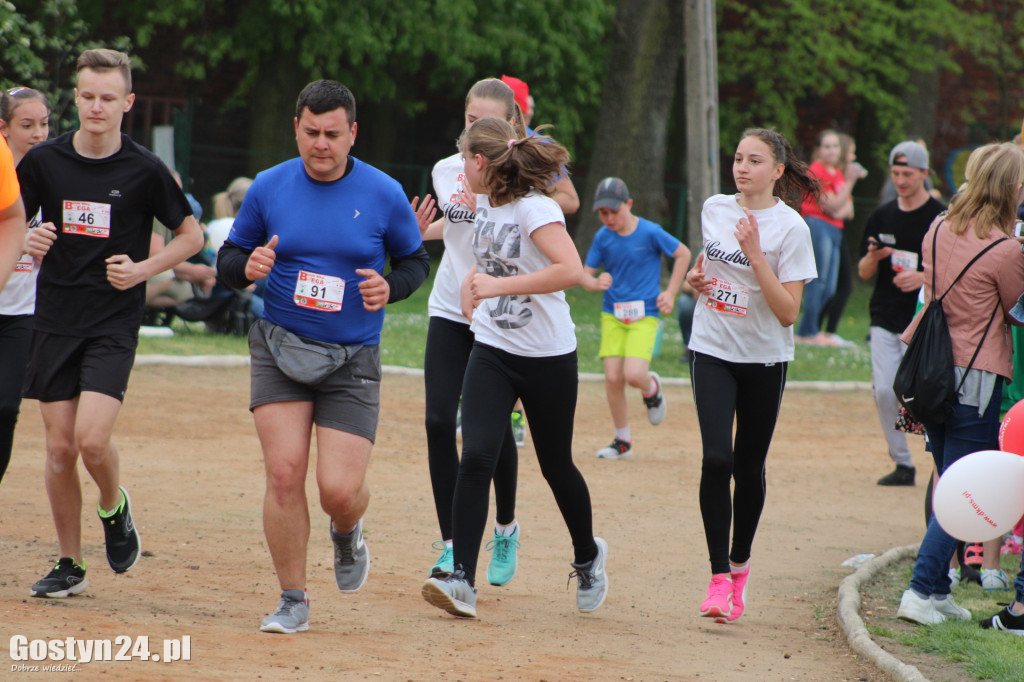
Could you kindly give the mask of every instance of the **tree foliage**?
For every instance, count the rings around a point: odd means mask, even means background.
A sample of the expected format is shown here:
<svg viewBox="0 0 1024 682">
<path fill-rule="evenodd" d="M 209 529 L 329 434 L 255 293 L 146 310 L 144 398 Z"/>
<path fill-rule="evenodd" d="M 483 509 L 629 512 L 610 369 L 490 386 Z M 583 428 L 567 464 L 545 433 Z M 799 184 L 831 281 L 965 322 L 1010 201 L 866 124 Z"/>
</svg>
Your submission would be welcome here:
<svg viewBox="0 0 1024 682">
<path fill-rule="evenodd" d="M 721 0 L 719 18 L 719 72 L 722 89 L 721 124 L 723 146 L 730 148 L 744 128 L 752 124 L 772 124 L 790 136 L 798 123 L 798 103 L 809 96 L 839 91 L 871 105 L 890 142 L 902 137 L 906 122 L 905 93 L 914 89 L 914 73 L 938 68 L 955 73 L 959 70 L 949 53 L 958 46 L 969 45 L 972 50 L 983 49 L 973 38 L 981 32 L 990 31 L 994 23 L 978 2 L 941 0 L 793 0 L 767 4 L 758 0 Z"/>
<path fill-rule="evenodd" d="M 28 0 L 15 3 L 5 0 L 0 0 L 0 86 L 7 88 L 17 85 L 28 85 L 47 94 L 51 108 L 51 125 L 56 129 L 63 131 L 75 126 L 78 119 L 70 111 L 73 95 L 73 77 L 77 58 L 82 51 L 101 46 L 129 52 L 131 43 L 127 37 L 119 37 L 100 44 L 96 42 L 94 23 L 83 17 L 79 0 Z"/>
<path fill-rule="evenodd" d="M 601 41 L 610 11 L 606 0 L 563 0 L 559 2 L 478 3 L 471 0 L 382 0 L 378 2 L 340 2 L 333 0 L 183 0 L 171 3 L 136 3 L 123 9 L 136 25 L 139 45 L 147 46 L 156 31 L 173 26 L 186 32 L 178 68 L 181 75 L 201 80 L 223 63 L 243 64 L 245 71 L 233 95 L 245 99 L 259 88 L 265 73 L 281 60 L 294 61 L 296 82 L 323 77 L 342 79 L 363 102 L 392 102 L 409 114 L 425 109 L 429 93 L 446 92 L 459 98 L 475 79 L 505 73 L 518 75 L 531 84 L 543 121 L 555 123 L 560 139 L 570 142 L 583 127 L 589 107 L 598 99 L 603 65 Z"/>
</svg>

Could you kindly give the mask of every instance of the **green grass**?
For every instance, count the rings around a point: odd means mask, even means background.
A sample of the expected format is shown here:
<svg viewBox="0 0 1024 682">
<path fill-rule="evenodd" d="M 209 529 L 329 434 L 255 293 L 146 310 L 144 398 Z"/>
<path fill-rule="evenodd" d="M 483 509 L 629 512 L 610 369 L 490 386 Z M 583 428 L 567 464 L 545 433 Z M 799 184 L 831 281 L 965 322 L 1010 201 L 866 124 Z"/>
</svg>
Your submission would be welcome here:
<svg viewBox="0 0 1024 682">
<path fill-rule="evenodd" d="M 948 621 L 938 626 L 920 627 L 896 620 L 894 615 L 912 574 L 913 562 L 907 562 L 897 570 L 883 573 L 878 589 L 885 590 L 892 616 L 866 625 L 873 635 L 891 639 L 921 652 L 961 664 L 964 671 L 979 680 L 998 680 L 1008 682 L 1024 682 L 1024 667 L 1021 663 L 1021 638 L 1004 633 L 982 630 L 976 621 L 999 611 L 997 603 L 1013 600 L 1013 591 L 986 592 L 976 584 L 960 584 L 951 593 L 957 603 L 971 611 L 973 618 L 969 621 Z M 1001 559 L 1001 567 L 1012 579 L 1020 565 L 1020 556 L 1004 555 Z"/>
<path fill-rule="evenodd" d="M 865 341 L 869 325 L 867 309 L 871 286 L 857 282 L 838 331 L 841 337 L 857 342 L 857 347 L 848 349 L 797 346 L 795 360 L 789 367 L 789 380 L 871 381 L 870 360 Z M 428 322 L 427 303 L 436 270 L 436 261 L 429 279 L 409 299 L 388 307 L 382 337 L 382 360 L 385 364 L 422 368 Z M 185 324 L 179 321 L 175 325 L 175 336 L 170 338 L 141 338 L 139 346 L 139 354 L 201 355 L 212 354 L 247 354 L 246 339 L 205 333 L 202 323 Z M 566 292 L 576 326 L 580 372 L 603 373 L 599 358 L 601 294 L 576 287 Z M 652 360 L 652 369 L 665 377 L 688 377 L 688 366 L 678 361 L 682 351 L 682 337 L 674 315 L 664 321 L 660 355 Z"/>
</svg>

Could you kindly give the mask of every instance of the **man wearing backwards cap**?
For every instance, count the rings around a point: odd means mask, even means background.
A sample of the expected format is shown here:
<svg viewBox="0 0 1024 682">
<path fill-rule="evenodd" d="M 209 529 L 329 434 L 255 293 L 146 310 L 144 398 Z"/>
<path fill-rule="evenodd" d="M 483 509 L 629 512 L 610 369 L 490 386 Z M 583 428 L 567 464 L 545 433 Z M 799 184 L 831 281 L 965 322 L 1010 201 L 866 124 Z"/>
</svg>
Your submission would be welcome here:
<svg viewBox="0 0 1024 682">
<path fill-rule="evenodd" d="M 927 150 L 918 142 L 904 141 L 895 146 L 890 153 L 890 177 L 897 191 L 897 198 L 878 207 L 867 220 L 858 271 L 860 277 L 866 280 L 877 274 L 874 290 L 870 299 L 870 344 L 874 396 L 882 430 L 887 442 L 889 454 L 896 466 L 895 470 L 878 480 L 880 486 L 914 486 L 915 472 L 905 434 L 894 427 L 900 407 L 892 387 L 895 374 L 907 346 L 898 337 L 913 319 L 919 289 L 923 283 L 923 267 L 921 261 L 922 240 L 933 220 L 945 207 L 928 193 L 924 183 L 928 175 L 929 159 Z"/>
</svg>

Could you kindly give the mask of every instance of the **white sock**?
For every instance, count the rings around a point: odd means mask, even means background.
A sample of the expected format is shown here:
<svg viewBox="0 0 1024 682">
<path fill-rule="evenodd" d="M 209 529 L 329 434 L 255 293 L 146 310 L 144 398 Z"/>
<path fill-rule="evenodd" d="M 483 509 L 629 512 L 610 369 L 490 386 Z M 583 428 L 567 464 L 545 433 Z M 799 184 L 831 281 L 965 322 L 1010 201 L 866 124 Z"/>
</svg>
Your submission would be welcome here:
<svg viewBox="0 0 1024 682">
<path fill-rule="evenodd" d="M 650 382 L 649 386 L 646 390 L 642 392 L 643 397 L 649 397 L 653 396 L 656 392 L 658 388 L 658 384 L 653 375 L 649 375 Z"/>
<path fill-rule="evenodd" d="M 736 566 L 730 563 L 730 572 L 733 573 L 743 572 L 749 568 L 749 559 L 747 563 L 746 561 L 742 566 Z"/>
<path fill-rule="evenodd" d="M 506 526 L 495 522 L 495 534 L 501 536 L 512 536 L 518 527 L 518 523 L 516 519 L 512 523 Z"/>
<path fill-rule="evenodd" d="M 631 442 L 631 430 L 629 425 L 622 428 L 615 428 L 615 438 L 628 442 Z"/>
</svg>

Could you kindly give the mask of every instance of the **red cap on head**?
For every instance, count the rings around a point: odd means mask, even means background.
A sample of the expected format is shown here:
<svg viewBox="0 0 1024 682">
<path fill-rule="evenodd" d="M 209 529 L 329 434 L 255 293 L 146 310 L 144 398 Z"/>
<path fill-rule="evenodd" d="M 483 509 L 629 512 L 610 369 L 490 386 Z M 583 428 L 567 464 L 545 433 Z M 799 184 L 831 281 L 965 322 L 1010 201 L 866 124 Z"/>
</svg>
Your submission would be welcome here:
<svg viewBox="0 0 1024 682">
<path fill-rule="evenodd" d="M 503 75 L 501 80 L 509 86 L 513 91 L 515 101 L 523 112 L 527 112 L 528 108 L 529 86 L 523 81 L 517 78 Z"/>
</svg>

